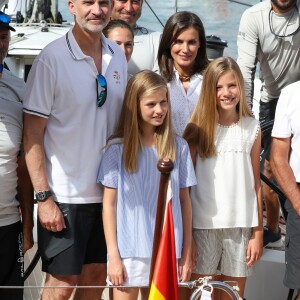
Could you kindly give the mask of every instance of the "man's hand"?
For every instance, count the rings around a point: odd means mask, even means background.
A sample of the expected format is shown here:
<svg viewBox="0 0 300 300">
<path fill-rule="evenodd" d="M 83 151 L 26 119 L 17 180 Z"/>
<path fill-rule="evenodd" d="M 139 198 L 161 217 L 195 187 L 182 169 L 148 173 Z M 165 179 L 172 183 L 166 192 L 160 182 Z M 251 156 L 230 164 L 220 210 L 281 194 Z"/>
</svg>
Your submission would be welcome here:
<svg viewBox="0 0 300 300">
<path fill-rule="evenodd" d="M 39 202 L 38 207 L 38 214 L 41 225 L 45 228 L 50 231 L 56 232 L 61 231 L 66 228 L 63 215 L 57 204 L 55 202 L 52 197 L 50 197 L 44 202 Z"/>
</svg>

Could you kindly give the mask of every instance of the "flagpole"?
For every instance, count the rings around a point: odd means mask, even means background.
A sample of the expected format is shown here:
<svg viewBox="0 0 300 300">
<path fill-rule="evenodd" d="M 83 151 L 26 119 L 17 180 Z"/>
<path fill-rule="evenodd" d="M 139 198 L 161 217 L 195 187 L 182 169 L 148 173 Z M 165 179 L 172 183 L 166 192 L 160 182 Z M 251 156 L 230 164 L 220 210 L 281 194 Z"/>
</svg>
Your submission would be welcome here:
<svg viewBox="0 0 300 300">
<path fill-rule="evenodd" d="M 170 159 L 160 159 L 157 165 L 158 170 L 161 172 L 160 183 L 158 197 L 156 217 L 154 236 L 152 255 L 150 272 L 149 283 L 149 287 L 151 284 L 155 263 L 158 251 L 160 241 L 161 237 L 164 217 L 166 202 L 166 197 L 169 177 L 170 173 L 173 169 L 174 165 Z"/>
</svg>

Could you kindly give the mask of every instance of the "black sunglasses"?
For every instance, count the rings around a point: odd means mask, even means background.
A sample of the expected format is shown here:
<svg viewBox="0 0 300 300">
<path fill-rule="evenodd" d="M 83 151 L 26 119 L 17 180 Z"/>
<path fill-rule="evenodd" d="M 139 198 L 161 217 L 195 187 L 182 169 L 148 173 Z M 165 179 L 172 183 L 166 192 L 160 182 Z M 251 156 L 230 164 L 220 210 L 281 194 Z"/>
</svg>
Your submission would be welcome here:
<svg viewBox="0 0 300 300">
<path fill-rule="evenodd" d="M 107 97 L 107 84 L 106 80 L 104 76 L 98 73 L 96 81 L 97 95 L 97 105 L 98 107 L 102 107 L 106 101 Z M 100 83 L 101 89 L 100 95 L 98 88 Z"/>
<path fill-rule="evenodd" d="M 1 13 L 0 16 L 0 22 L 5 24 L 9 24 L 11 19 L 10 16 L 3 13 Z"/>
</svg>

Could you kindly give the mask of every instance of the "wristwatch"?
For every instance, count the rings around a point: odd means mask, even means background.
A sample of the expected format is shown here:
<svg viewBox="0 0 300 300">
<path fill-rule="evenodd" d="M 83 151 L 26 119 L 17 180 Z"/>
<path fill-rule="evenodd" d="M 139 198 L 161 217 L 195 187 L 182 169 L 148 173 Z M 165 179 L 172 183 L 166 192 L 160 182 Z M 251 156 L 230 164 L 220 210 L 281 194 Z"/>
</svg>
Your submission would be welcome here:
<svg viewBox="0 0 300 300">
<path fill-rule="evenodd" d="M 49 197 L 53 195 L 52 191 L 48 190 L 49 191 L 39 191 L 35 193 L 36 199 L 38 201 L 42 202 L 46 201 Z"/>
</svg>

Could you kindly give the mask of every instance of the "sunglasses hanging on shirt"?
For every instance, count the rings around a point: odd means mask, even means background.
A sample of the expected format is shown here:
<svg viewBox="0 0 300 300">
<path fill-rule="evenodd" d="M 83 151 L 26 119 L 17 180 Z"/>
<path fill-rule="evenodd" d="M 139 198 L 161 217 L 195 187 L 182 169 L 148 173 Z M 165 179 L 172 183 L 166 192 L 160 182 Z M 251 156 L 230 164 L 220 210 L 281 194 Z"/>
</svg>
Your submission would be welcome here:
<svg viewBox="0 0 300 300">
<path fill-rule="evenodd" d="M 97 100 L 97 105 L 98 107 L 102 107 L 106 101 L 107 97 L 107 84 L 106 80 L 104 76 L 98 73 L 96 81 Z M 100 95 L 99 93 L 99 84 L 101 88 Z"/>
</svg>

